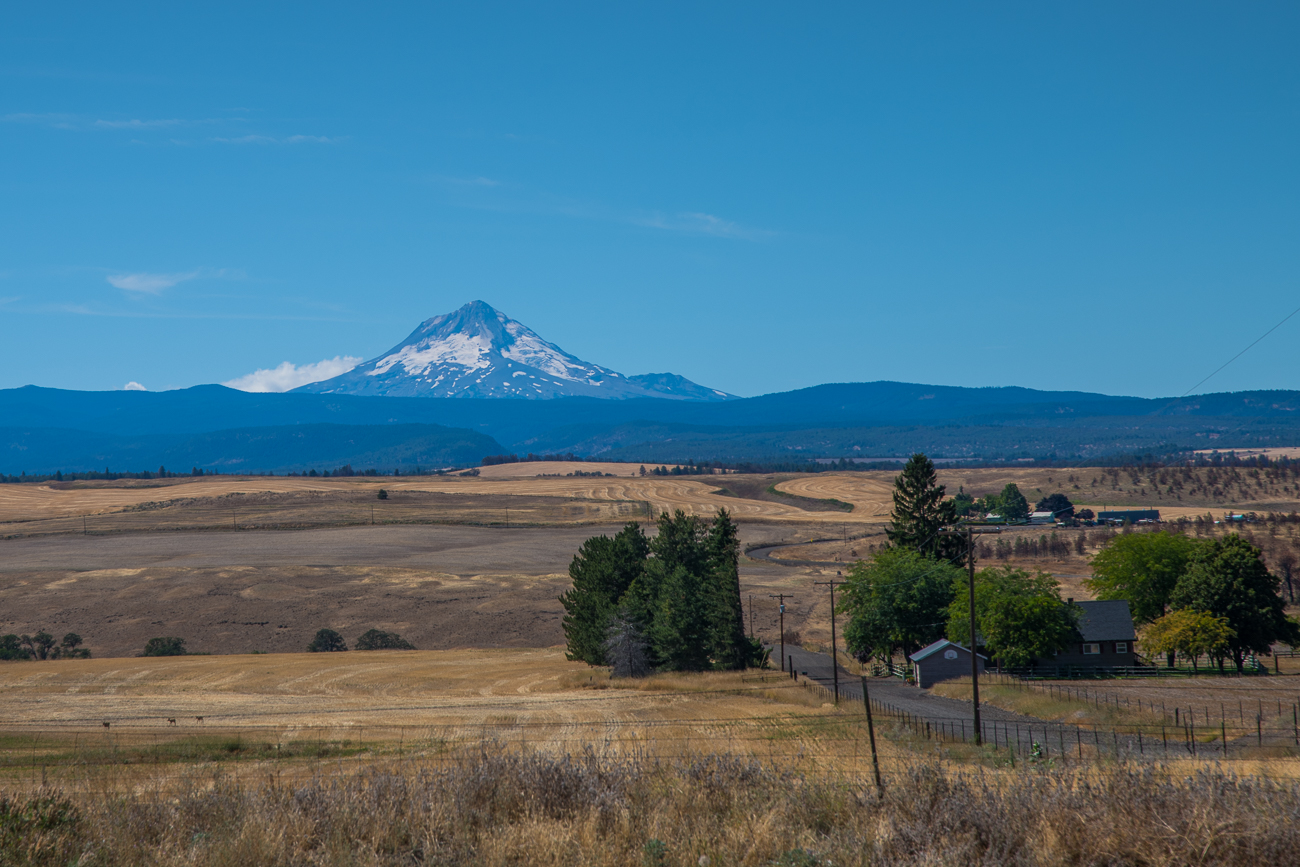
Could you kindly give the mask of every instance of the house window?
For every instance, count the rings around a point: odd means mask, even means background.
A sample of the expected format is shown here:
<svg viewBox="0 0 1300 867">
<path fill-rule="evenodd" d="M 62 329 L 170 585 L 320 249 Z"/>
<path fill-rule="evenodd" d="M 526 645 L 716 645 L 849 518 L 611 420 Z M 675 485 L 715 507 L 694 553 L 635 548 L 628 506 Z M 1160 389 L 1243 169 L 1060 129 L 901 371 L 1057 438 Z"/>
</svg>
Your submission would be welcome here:
<svg viewBox="0 0 1300 867">
<path fill-rule="evenodd" d="M 1083 643 L 1083 655 L 1099 655 L 1101 652 L 1101 647 L 1100 643 Z"/>
<path fill-rule="evenodd" d="M 1116 642 L 1116 654 L 1126 654 L 1128 651 L 1128 642 Z"/>
</svg>

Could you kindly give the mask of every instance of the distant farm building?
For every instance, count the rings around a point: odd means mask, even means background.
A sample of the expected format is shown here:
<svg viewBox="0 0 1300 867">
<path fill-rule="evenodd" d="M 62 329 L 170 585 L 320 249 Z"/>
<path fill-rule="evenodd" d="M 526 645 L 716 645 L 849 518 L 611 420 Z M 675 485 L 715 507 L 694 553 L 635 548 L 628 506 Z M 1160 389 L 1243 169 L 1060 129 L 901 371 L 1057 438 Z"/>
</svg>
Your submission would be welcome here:
<svg viewBox="0 0 1300 867">
<path fill-rule="evenodd" d="M 912 663 L 915 682 L 922 688 L 927 688 L 938 682 L 971 675 L 971 651 L 946 639 L 941 639 L 909 656 Z M 977 664 L 979 672 L 983 674 L 986 657 L 977 654 Z"/>
<path fill-rule="evenodd" d="M 1054 524 L 1056 519 L 1055 512 L 1049 511 L 1035 511 L 1030 514 L 1029 523 L 1037 525 Z"/>
<path fill-rule="evenodd" d="M 1126 522 L 1132 524 L 1143 522 L 1160 522 L 1159 510 L 1152 509 L 1150 510 L 1128 510 L 1102 511 L 1098 513 L 1097 520 L 1103 523 L 1122 524 Z"/>
</svg>

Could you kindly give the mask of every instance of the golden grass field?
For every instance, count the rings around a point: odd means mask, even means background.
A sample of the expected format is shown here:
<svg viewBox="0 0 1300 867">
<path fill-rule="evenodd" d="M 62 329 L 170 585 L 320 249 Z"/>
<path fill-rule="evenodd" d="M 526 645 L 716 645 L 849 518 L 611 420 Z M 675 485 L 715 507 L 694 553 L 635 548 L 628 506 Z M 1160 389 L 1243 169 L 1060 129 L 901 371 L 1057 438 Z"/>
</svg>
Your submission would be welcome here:
<svg viewBox="0 0 1300 867">
<path fill-rule="evenodd" d="M 592 745 L 609 755 L 641 754 L 673 759 L 697 753 L 722 753 L 785 761 L 806 771 L 861 773 L 869 756 L 862 706 L 852 701 L 835 708 L 827 692 L 793 683 L 779 672 L 665 674 L 634 681 L 610 680 L 607 670 L 567 661 L 559 648 L 542 650 L 390 651 L 47 661 L 0 665 L 0 691 L 6 698 L 0 721 L 0 763 L 30 769 L 22 748 L 61 754 L 76 744 L 89 750 L 141 748 L 166 742 L 238 736 L 257 743 L 367 744 L 384 753 L 398 741 L 405 749 L 434 754 L 449 747 L 492 743 L 558 754 L 579 753 Z M 1045 718 L 1105 726 L 1159 723 L 1158 715 L 1128 708 L 1093 712 L 1092 705 L 1048 701 L 1041 693 L 986 684 L 992 703 Z M 947 744 L 941 749 L 879 712 L 880 753 L 889 762 L 906 762 L 926 753 L 959 763 L 993 758 L 968 744 Z M 1245 687 L 1241 695 L 1286 691 L 1282 683 Z M 1192 701 L 1217 683 L 1183 682 Z M 937 692 L 968 698 L 969 686 L 954 681 Z M 1300 770 L 1300 762 L 1288 758 L 1287 775 Z M 1086 716 L 1070 710 L 1087 706 Z"/>
<path fill-rule="evenodd" d="M 6 698 L 0 725 L 0 779 L 22 780 L 32 767 L 31 750 L 50 775 L 59 763 L 74 764 L 75 750 L 141 752 L 167 744 L 208 744 L 224 738 L 261 745 L 314 743 L 363 749 L 371 757 L 397 751 L 434 758 L 447 750 L 487 744 L 564 755 L 595 747 L 605 756 L 649 756 L 668 759 L 711 753 L 754 756 L 813 773 L 860 772 L 868 755 L 861 707 L 834 708 L 824 691 L 798 686 L 779 673 L 660 675 L 637 681 L 609 681 L 608 671 L 566 661 L 561 650 L 404 651 L 70 660 L 0 666 L 0 691 Z M 884 748 L 890 762 L 906 758 L 904 745 Z M 268 758 L 255 752 L 227 758 Z"/>
<path fill-rule="evenodd" d="M 326 479 L 209 477 L 168 481 L 0 486 L 0 537 L 0 581 L 0 631 L 81 630 L 99 659 L 0 664 L 0 812 L 23 818 L 66 794 L 86 818 L 75 835 L 48 841 L 36 824 L 22 838 L 30 864 L 85 863 L 84 853 L 105 853 L 105 864 L 412 863 L 440 839 L 452 863 L 641 864 L 649 838 L 671 841 L 665 864 L 698 864 L 698 852 L 712 853 L 716 863 L 768 865 L 797 845 L 834 853 L 835 863 L 851 863 L 872 839 L 877 863 L 999 863 L 995 848 L 921 849 L 897 841 L 967 839 L 914 804 L 956 804 L 954 822 L 988 814 L 982 838 L 1009 830 L 1044 863 L 1081 863 L 1103 851 L 1112 863 L 1229 863 L 1246 846 L 1253 865 L 1283 863 L 1295 850 L 1287 822 L 1257 823 L 1250 817 L 1294 812 L 1291 782 L 1300 772 L 1288 735 L 1300 661 L 1282 660 L 1282 677 L 1090 683 L 1087 699 L 989 683 L 987 702 L 1038 719 L 1156 731 L 1172 706 L 1201 720 L 1236 716 L 1234 750 L 1225 762 L 1208 727 L 1197 729 L 1198 757 L 1166 752 L 1132 768 L 1085 744 L 1036 767 L 990 747 L 933 739 L 885 714 L 876 720 L 884 794 L 873 794 L 864 713 L 776 672 L 656 676 L 637 682 L 609 681 L 606 671 L 567 661 L 556 646 L 565 566 L 585 537 L 673 508 L 707 516 L 723 506 L 739 518 L 744 544 L 800 543 L 742 563 L 742 600 L 759 636 L 776 636 L 776 593 L 791 593 L 785 621 L 814 650 L 830 643 L 830 596 L 811 583 L 842 570 L 883 539 L 894 473 L 832 473 L 801 477 L 640 477 L 640 466 L 544 463 L 483 468 L 479 476 Z M 1215 502 L 1160 491 L 1155 479 L 1100 478 L 1101 470 L 941 470 L 942 482 L 980 496 L 1014 480 L 1031 500 L 1060 489 L 1080 505 L 1152 505 L 1168 516 L 1297 507 L 1293 486 L 1236 484 Z M 533 812 L 468 832 L 503 799 L 534 798 L 544 812 L 560 796 L 548 781 L 570 779 L 582 766 L 588 788 L 624 776 L 633 801 L 611 827 L 599 796 L 568 818 Z M 430 651 L 296 653 L 323 624 L 340 628 L 350 642 L 366 626 L 396 629 Z M 1013 562 L 1050 571 L 1079 599 L 1100 530 L 1084 554 Z M 412 815 L 446 801 L 445 816 L 414 832 L 392 810 L 375 812 L 393 785 L 413 793 L 436 787 L 401 804 Z M 222 655 L 146 659 L 130 656 L 153 634 L 188 635 L 193 649 Z M 1092 830 L 1140 813 L 1168 825 L 1167 833 L 1141 828 L 1098 849 Z M 1230 811 L 1234 832 L 1206 831 L 1206 811 Z M 1295 542 L 1292 524 L 1259 541 L 1279 550 Z M 1252 701 L 1270 741 L 1251 747 Z M 321 824 L 307 828 L 301 798 L 320 805 Z M 159 809 L 173 813 L 166 835 L 154 831 Z M 1067 844 L 1059 830 L 1084 815 Z M 823 564 L 781 566 L 782 556 Z M 0 827 L 0 863 L 10 852 Z"/>
<path fill-rule="evenodd" d="M 0 631 L 78 631 L 98 653 L 132 653 L 152 634 L 185 634 L 194 650 L 229 652 L 297 650 L 323 625 L 353 637 L 370 625 L 402 631 L 427 650 L 466 646 L 551 646 L 562 640 L 555 597 L 563 590 L 567 565 L 584 538 L 672 508 L 707 516 L 723 506 L 739 518 L 744 544 L 802 543 L 769 552 L 770 561 L 743 560 L 742 579 L 747 616 L 752 609 L 758 635 L 774 636 L 776 605 L 768 593 L 796 592 L 786 623 L 813 644 L 830 642 L 829 598 L 811 589 L 811 581 L 842 571 L 882 542 L 891 502 L 892 472 L 764 476 L 641 477 L 639 464 L 539 462 L 491 466 L 474 476 L 312 478 L 208 477 L 163 480 L 0 485 L 0 537 L 22 537 L 24 555 L 0 565 Z M 1080 504 L 1155 505 L 1168 517 L 1259 508 L 1288 511 L 1300 505 L 1296 486 L 1224 484 L 1224 499 L 1206 507 L 1189 494 L 1181 502 L 1150 479 L 1090 469 L 940 469 L 942 483 L 980 495 L 1015 481 L 1030 499 L 1063 490 Z M 1083 556 L 1017 558 L 999 562 L 1048 571 L 1061 583 L 1063 595 L 1088 599 L 1089 558 L 1103 537 L 1093 530 Z M 468 538 L 471 528 L 514 528 L 506 536 Z M 1292 524 L 1272 544 L 1296 546 Z M 1046 530 L 1022 527 L 1005 535 L 1040 537 Z M 569 472 L 610 472 L 612 477 L 567 476 Z M 853 511 L 834 511 L 832 500 L 854 504 Z M 777 565 L 793 560 L 815 561 L 822 565 Z M 51 541 L 38 549 L 26 545 L 42 538 Z"/>
</svg>

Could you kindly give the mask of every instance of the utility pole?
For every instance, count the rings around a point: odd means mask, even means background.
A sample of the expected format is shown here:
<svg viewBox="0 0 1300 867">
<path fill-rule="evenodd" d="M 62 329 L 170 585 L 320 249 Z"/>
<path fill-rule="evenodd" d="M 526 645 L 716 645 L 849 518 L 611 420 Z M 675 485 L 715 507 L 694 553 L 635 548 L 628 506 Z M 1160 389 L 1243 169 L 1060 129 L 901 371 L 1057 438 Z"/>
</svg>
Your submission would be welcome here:
<svg viewBox="0 0 1300 867">
<path fill-rule="evenodd" d="M 946 530 L 940 532 L 940 536 L 964 537 L 966 541 L 968 574 L 970 643 L 973 709 L 974 741 L 977 746 L 982 743 L 979 700 L 978 669 L 975 597 L 975 549 L 973 541 L 974 528 L 968 524 L 963 529 Z M 982 528 L 980 533 L 1001 533 L 1000 528 Z"/>
<path fill-rule="evenodd" d="M 780 637 L 781 661 L 782 671 L 786 671 L 784 616 L 785 610 L 785 599 L 789 598 L 793 599 L 793 595 L 781 594 L 769 594 L 769 598 L 778 598 L 780 602 L 779 612 L 780 614 Z M 790 669 L 793 670 L 793 664 Z"/>
<path fill-rule="evenodd" d="M 751 641 L 754 637 L 754 618 L 753 595 L 749 594 L 749 605 L 750 635 Z"/>
<path fill-rule="evenodd" d="M 866 676 L 862 674 L 861 679 L 864 706 L 868 730 L 875 782 L 878 793 L 882 787 L 876 745 L 871 707 Z"/>
<path fill-rule="evenodd" d="M 825 582 L 814 582 L 815 585 L 828 585 L 830 590 L 831 604 L 832 646 L 832 665 L 834 699 L 837 706 L 839 699 L 836 627 L 834 596 L 835 587 L 846 583 L 842 581 L 833 580 Z M 837 579 L 843 574 L 837 571 Z"/>
</svg>

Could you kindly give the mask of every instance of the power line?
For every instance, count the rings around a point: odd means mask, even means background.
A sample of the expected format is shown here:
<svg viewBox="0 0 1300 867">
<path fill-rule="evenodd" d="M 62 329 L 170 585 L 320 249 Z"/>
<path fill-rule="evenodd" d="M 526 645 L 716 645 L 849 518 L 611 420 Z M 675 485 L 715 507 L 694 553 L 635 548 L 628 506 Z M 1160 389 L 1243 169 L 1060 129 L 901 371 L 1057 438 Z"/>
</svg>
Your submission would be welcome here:
<svg viewBox="0 0 1300 867">
<path fill-rule="evenodd" d="M 1290 319 L 1300 312 L 1300 307 L 1298 307 L 1254 341 L 1214 371 L 1181 395 L 1178 399 L 1185 397 L 1216 375 L 1284 324 Z"/>
</svg>

